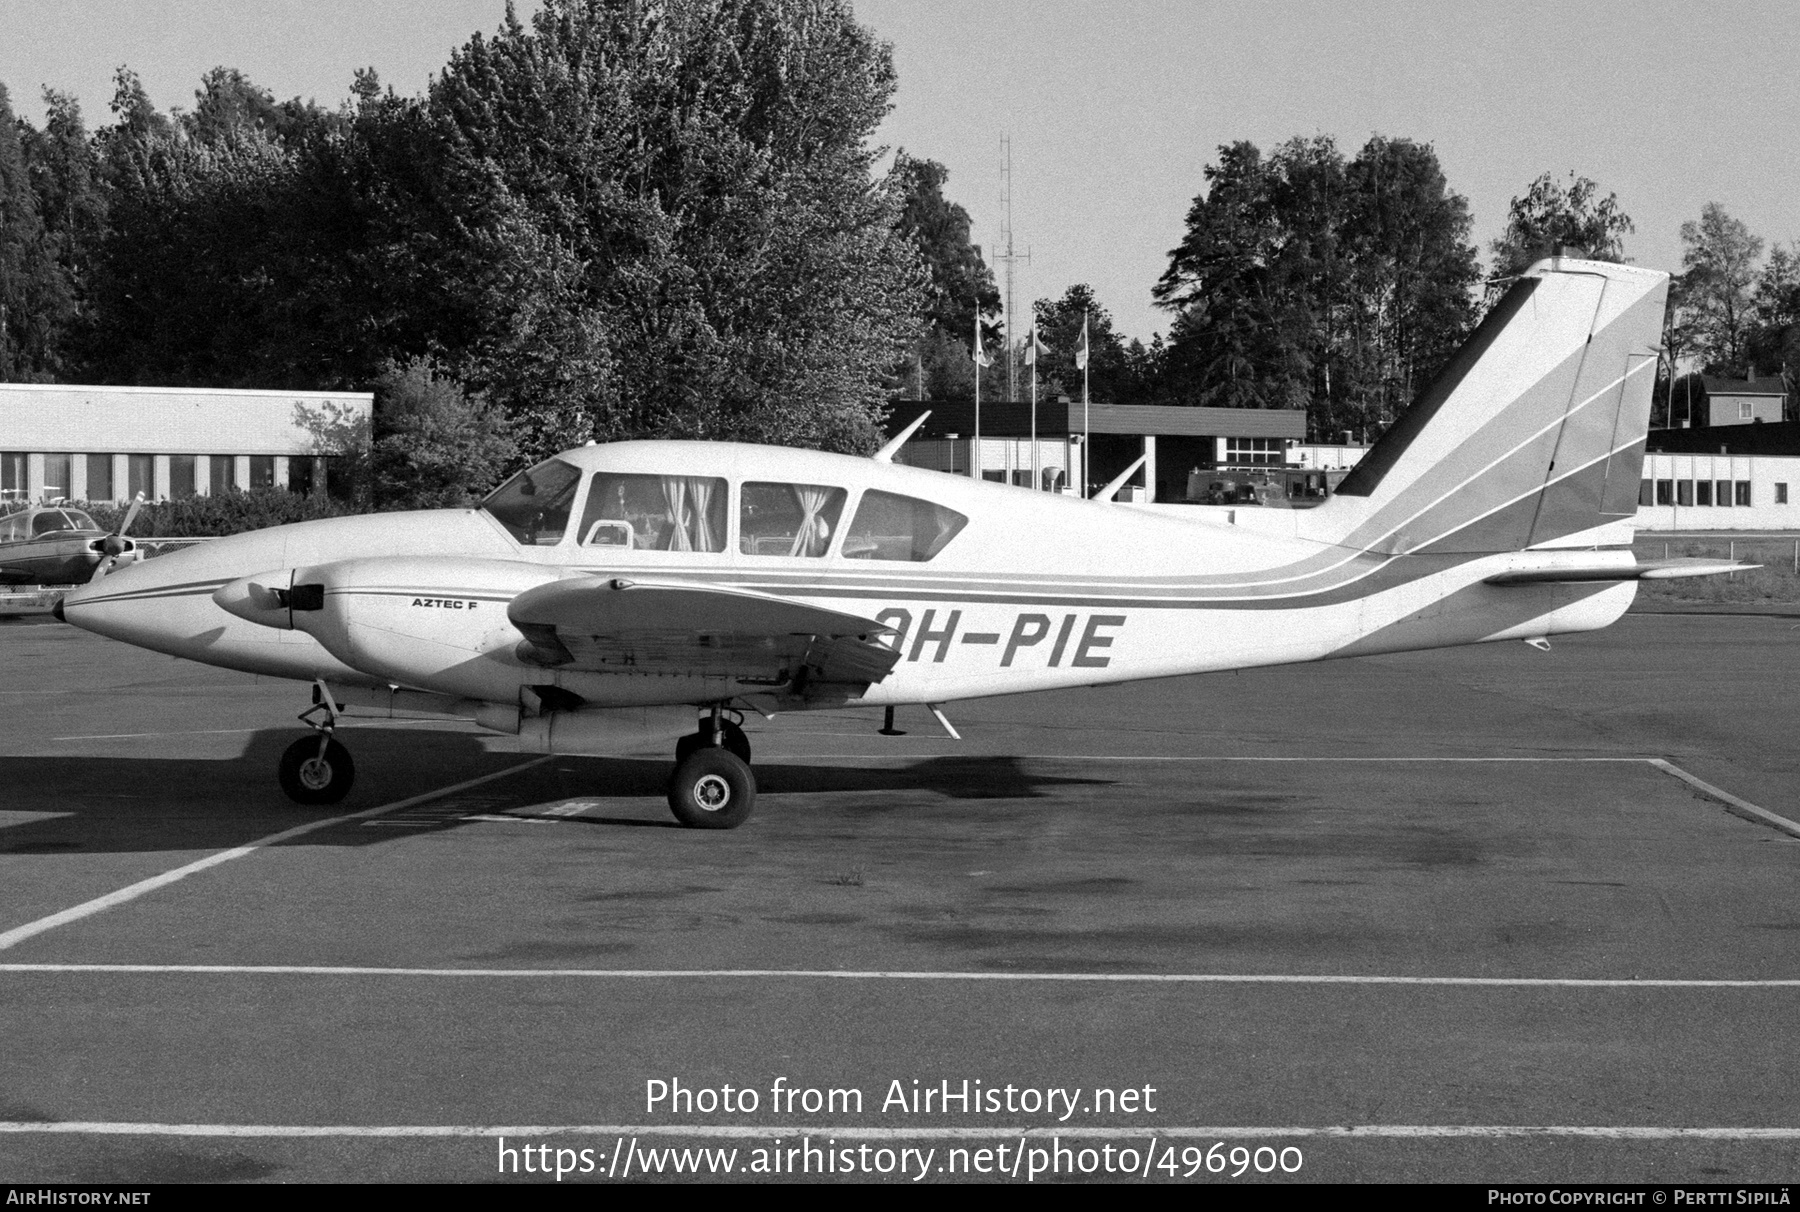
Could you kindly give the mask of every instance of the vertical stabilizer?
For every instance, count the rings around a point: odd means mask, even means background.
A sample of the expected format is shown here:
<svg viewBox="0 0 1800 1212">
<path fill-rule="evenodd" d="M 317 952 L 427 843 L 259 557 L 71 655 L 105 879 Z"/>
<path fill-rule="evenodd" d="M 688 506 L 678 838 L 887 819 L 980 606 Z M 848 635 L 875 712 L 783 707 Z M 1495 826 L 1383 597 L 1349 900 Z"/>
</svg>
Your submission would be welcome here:
<svg viewBox="0 0 1800 1212">
<path fill-rule="evenodd" d="M 1326 504 L 1301 523 L 1309 537 L 1387 554 L 1521 551 L 1629 517 L 1635 513 L 1669 275 L 1623 265 L 1559 258 L 1539 262 L 1517 279 L 1422 397 L 1382 437 Z"/>
</svg>

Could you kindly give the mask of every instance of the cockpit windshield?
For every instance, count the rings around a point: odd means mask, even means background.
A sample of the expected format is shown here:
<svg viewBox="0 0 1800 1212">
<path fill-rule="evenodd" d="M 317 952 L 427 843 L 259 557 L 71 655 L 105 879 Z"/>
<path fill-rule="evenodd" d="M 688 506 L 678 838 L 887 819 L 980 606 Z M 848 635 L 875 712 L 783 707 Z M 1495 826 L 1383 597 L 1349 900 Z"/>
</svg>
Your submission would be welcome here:
<svg viewBox="0 0 1800 1212">
<path fill-rule="evenodd" d="M 481 508 L 501 523 L 516 540 L 525 545 L 550 546 L 560 542 L 567 528 L 572 505 L 581 480 L 581 471 L 559 458 L 552 458 L 518 474 L 494 491 L 482 503 Z"/>
<path fill-rule="evenodd" d="M 39 535 L 55 532 L 88 529 L 98 529 L 86 515 L 76 511 L 68 511 L 53 509 L 46 509 L 36 514 L 32 520 L 32 534 Z"/>
</svg>

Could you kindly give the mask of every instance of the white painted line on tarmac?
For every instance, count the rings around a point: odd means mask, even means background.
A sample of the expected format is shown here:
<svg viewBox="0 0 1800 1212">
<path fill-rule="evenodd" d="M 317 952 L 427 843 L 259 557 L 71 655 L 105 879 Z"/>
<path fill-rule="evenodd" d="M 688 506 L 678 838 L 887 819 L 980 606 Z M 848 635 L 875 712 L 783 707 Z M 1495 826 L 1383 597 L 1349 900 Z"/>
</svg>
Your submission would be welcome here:
<svg viewBox="0 0 1800 1212">
<path fill-rule="evenodd" d="M 129 734 L 98 734 L 50 737 L 50 741 L 65 741 L 123 739 L 145 739 L 184 736 L 217 735 L 237 734 L 264 731 L 259 728 L 232 728 L 230 729 L 195 730 L 168 732 L 152 732 Z"/>
<path fill-rule="evenodd" d="M 86 1121 L 0 1121 L 0 1133 L 46 1135 L 135 1135 L 201 1137 L 342 1138 L 464 1138 L 586 1136 L 623 1138 L 790 1139 L 805 1137 L 845 1140 L 961 1140 L 1077 1138 L 1142 1141 L 1150 1136 L 1172 1139 L 1339 1138 L 1437 1139 L 1450 1138 L 1580 1138 L 1629 1141 L 1655 1140 L 1800 1141 L 1800 1127 L 1698 1127 L 1635 1125 L 1417 1125 L 1410 1124 L 1170 1126 L 940 1127 L 905 1128 L 823 1124 L 711 1125 L 487 1125 L 320 1125 L 226 1124 Z"/>
<path fill-rule="evenodd" d="M 349 822 L 370 819 L 499 779 L 551 760 L 547 754 L 502 770 L 396 802 L 354 813 L 306 823 L 228 850 L 222 851 L 40 919 L 0 933 L 0 950 L 5 950 L 25 940 L 60 926 L 94 915 L 199 872 L 293 838 Z"/>
<path fill-rule="evenodd" d="M 1767 825 L 1793 837 L 1800 838 L 1800 824 L 1774 812 L 1764 809 L 1710 784 L 1664 759 L 1649 759 L 1648 764 L 1679 779 L 1744 816 Z"/>
<path fill-rule="evenodd" d="M 256 975 L 356 977 L 531 979 L 556 978 L 601 979 L 836 980 L 954 982 L 1243 985 L 1362 985 L 1518 988 L 1576 988 L 1781 989 L 1800 988 L 1800 979 L 1501 977 L 1351 974 L 991 972 L 887 970 L 456 968 L 299 965 L 0 963 L 0 973 L 151 975 Z"/>
<path fill-rule="evenodd" d="M 1040 761 L 1212 763 L 1588 763 L 1643 764 L 1657 760 L 1645 757 L 1538 756 L 1319 756 L 1163 755 L 970 753 L 954 749 L 951 753 L 927 755 L 932 757 L 965 756 L 971 759 L 994 758 Z M 914 760 L 921 755 L 876 753 L 856 754 L 839 753 L 801 754 L 779 754 L 770 760 L 785 761 L 827 759 L 865 760 L 869 758 L 891 757 L 898 761 Z M 932 738 L 948 744 L 947 738 Z"/>
</svg>

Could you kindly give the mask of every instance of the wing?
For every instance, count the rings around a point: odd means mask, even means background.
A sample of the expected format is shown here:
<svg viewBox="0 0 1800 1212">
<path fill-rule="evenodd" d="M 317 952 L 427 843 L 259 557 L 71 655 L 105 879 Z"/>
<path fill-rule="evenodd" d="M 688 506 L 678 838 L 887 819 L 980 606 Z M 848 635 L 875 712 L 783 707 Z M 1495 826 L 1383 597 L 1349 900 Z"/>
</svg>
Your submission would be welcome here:
<svg viewBox="0 0 1800 1212">
<path fill-rule="evenodd" d="M 620 578 L 578 577 L 555 582 L 523 592 L 508 607 L 508 617 L 526 637 L 517 655 L 533 664 L 599 672 L 700 674 L 731 677 L 742 683 L 809 698 L 849 696 L 886 677 L 900 656 L 886 641 L 893 630 L 868 619 L 764 594 L 677 582 L 643 582 Z"/>
</svg>

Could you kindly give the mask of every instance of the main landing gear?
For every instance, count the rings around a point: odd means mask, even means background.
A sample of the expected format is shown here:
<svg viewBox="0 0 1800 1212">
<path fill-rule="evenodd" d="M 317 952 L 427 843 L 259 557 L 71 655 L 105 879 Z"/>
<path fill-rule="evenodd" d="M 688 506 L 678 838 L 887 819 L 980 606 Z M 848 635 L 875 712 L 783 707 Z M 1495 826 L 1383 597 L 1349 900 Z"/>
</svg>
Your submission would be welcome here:
<svg viewBox="0 0 1800 1212">
<path fill-rule="evenodd" d="M 755 781 L 749 765 L 752 749 L 740 725 L 723 717 L 722 710 L 716 706 L 697 732 L 677 742 L 676 765 L 668 787 L 668 801 L 673 814 L 684 825 L 695 828 L 728 829 L 737 827 L 750 817 L 755 801 Z"/>
<path fill-rule="evenodd" d="M 277 773 L 280 786 L 290 799 L 302 805 L 317 806 L 339 803 L 348 794 L 354 781 L 355 769 L 350 753 L 333 735 L 340 711 L 321 681 L 316 683 L 315 704 L 297 717 L 313 731 L 313 735 L 301 738 L 288 747 L 280 760 Z M 311 718 L 323 712 L 323 720 Z"/>
</svg>

